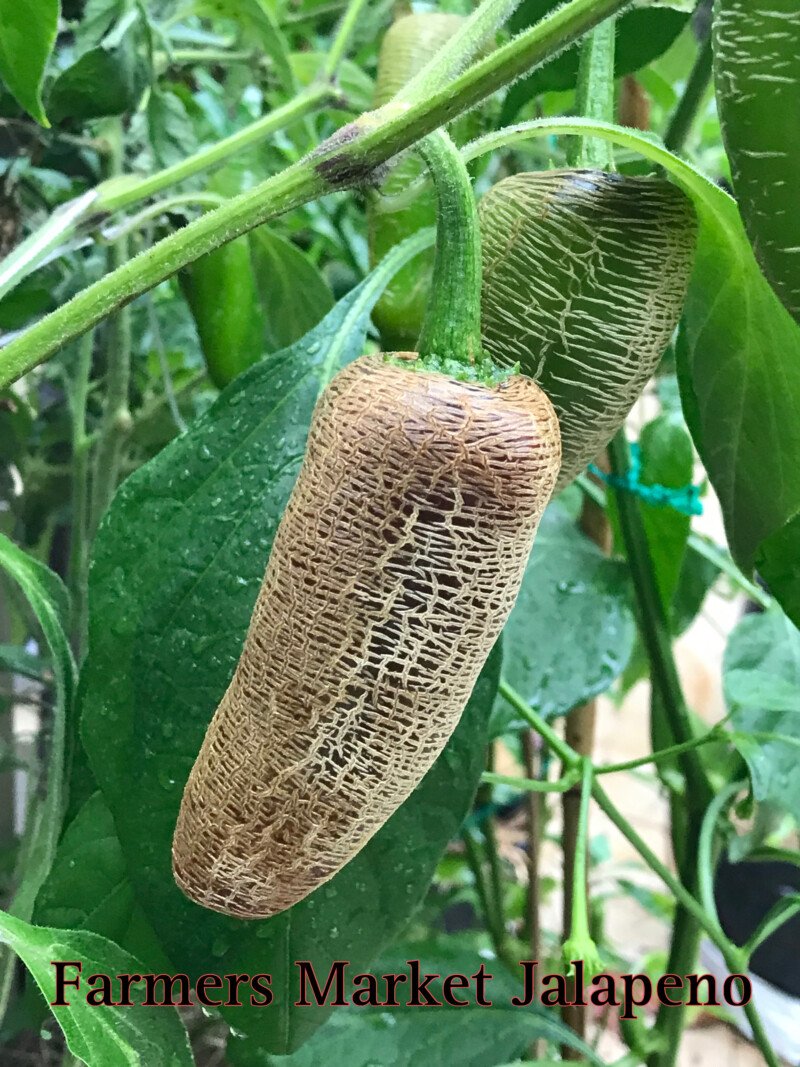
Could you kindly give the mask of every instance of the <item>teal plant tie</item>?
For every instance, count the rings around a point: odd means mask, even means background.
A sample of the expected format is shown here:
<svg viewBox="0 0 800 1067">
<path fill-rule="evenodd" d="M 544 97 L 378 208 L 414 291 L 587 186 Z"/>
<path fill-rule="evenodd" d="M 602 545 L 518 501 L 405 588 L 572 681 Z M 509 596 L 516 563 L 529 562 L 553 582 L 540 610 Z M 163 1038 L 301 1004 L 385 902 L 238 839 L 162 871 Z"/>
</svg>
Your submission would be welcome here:
<svg viewBox="0 0 800 1067">
<path fill-rule="evenodd" d="M 700 498 L 700 487 L 693 484 L 680 488 L 673 488 L 657 484 L 645 484 L 640 481 L 641 467 L 641 452 L 638 444 L 632 443 L 630 447 L 630 465 L 625 475 L 620 476 L 603 472 L 594 464 L 589 465 L 589 471 L 609 486 L 631 493 L 647 503 L 657 507 L 668 507 L 682 514 L 690 516 L 703 514 L 703 507 Z"/>
</svg>

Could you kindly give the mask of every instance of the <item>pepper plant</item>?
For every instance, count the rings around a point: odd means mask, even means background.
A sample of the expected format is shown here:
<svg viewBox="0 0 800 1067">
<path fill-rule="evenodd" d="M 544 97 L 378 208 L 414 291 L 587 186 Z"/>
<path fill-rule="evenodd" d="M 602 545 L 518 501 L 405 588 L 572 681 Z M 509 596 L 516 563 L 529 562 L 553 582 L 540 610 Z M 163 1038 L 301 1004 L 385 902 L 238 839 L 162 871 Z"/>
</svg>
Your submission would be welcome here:
<svg viewBox="0 0 800 1067">
<path fill-rule="evenodd" d="M 3 1061 L 46 1043 L 61 1063 L 176 1065 L 226 1061 L 236 1065 L 442 1061 L 486 1065 L 560 1058 L 600 1064 L 584 1007 L 509 1006 L 521 988 L 521 959 L 562 973 L 636 970 L 602 934 L 601 903 L 590 894 L 592 812 L 600 809 L 664 886 L 670 930 L 665 974 L 692 974 L 702 936 L 715 945 L 731 974 L 747 973 L 753 953 L 797 914 L 798 897 L 784 899 L 742 945 L 734 942 L 716 912 L 714 873 L 724 855 L 797 861 L 800 652 L 800 272 L 793 187 L 800 120 L 800 20 L 792 0 L 757 9 L 741 0 L 630 4 L 624 0 L 456 0 L 411 15 L 458 16 L 392 80 L 379 72 L 381 37 L 410 11 L 378 0 L 289 4 L 282 0 L 38 0 L 0 0 L 0 776 L 4 784 L 0 932 L 0 1033 Z M 304 899 L 268 919 L 242 920 L 192 904 L 173 881 L 170 850 L 185 783 L 239 656 L 278 525 L 300 469 L 316 400 L 340 368 L 399 339 L 422 354 L 425 370 L 498 388 L 515 371 L 537 379 L 555 406 L 572 463 L 542 520 L 515 607 L 440 758 L 351 861 Z M 413 958 L 440 974 L 493 970 L 497 1001 L 429 1015 L 416 1009 L 297 1004 L 295 960 L 324 975 L 341 959 L 356 972 L 386 974 Z M 727 717 L 709 728 L 683 693 L 673 648 L 713 588 L 737 592 L 754 608 L 729 634 L 723 667 Z M 57 1003 L 54 961 L 80 961 L 84 973 L 184 975 L 195 993 L 186 1009 L 120 1005 L 118 978 L 106 1003 Z M 601 764 L 592 749 L 598 695 L 622 696 L 642 676 L 650 679 L 650 751 L 626 763 Z M 666 863 L 609 799 L 606 775 L 647 772 L 670 802 L 672 855 Z M 625 1064 L 674 1065 L 690 1010 L 683 999 L 620 1025 Z M 565 929 L 541 929 L 540 846 L 560 803 Z M 198 1011 L 200 976 L 270 975 L 271 997 Z M 719 545 L 691 527 L 706 489 L 719 500 L 727 542 Z M 498 844 L 508 817 L 524 812 L 526 847 L 522 872 Z M 659 411 L 636 435 L 623 422 L 646 386 Z M 743 1010 L 765 1063 L 778 1063 L 755 1002 Z M 37 744 L 19 745 L 20 704 L 35 709 Z M 465 906 L 465 929 L 444 936 Z"/>
</svg>

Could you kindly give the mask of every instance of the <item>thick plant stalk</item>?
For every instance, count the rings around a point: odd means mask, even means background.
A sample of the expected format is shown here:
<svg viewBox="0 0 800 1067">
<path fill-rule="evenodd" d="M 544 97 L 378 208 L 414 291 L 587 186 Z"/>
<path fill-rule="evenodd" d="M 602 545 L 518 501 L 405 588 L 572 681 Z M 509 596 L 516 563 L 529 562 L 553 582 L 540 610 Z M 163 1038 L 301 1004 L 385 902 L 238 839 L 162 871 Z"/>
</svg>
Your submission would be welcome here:
<svg viewBox="0 0 800 1067">
<path fill-rule="evenodd" d="M 682 308 L 694 255 L 696 223 L 691 202 L 679 188 L 663 180 L 629 177 L 592 170 L 516 174 L 501 181 L 486 194 L 480 207 L 483 254 L 483 338 L 486 349 L 498 363 L 516 365 L 539 382 L 554 404 L 561 424 L 563 460 L 558 486 L 564 487 L 604 448 L 623 421 L 657 365 L 675 327 Z"/>
<path fill-rule="evenodd" d="M 558 424 L 550 402 L 534 382 L 516 375 L 491 388 L 404 366 L 401 358 L 364 357 L 341 371 L 316 405 L 305 461 L 277 534 L 239 665 L 213 720 L 185 790 L 173 846 L 173 865 L 177 883 L 198 904 L 240 917 L 267 917 L 286 909 L 324 883 L 354 856 L 418 784 L 451 735 L 483 664 L 515 601 L 540 516 L 551 494 L 560 460 Z"/>
<path fill-rule="evenodd" d="M 456 359 L 467 368 L 474 367 L 484 359 L 481 337 L 481 262 L 480 231 L 476 206 L 468 173 L 454 144 L 444 131 L 438 131 L 419 143 L 418 150 L 431 171 L 437 195 L 437 228 L 433 280 L 417 347 L 424 360 Z"/>
<path fill-rule="evenodd" d="M 376 108 L 387 104 L 410 79 L 449 41 L 464 22 L 463 16 L 436 12 L 427 12 L 404 16 L 394 22 L 384 37 L 379 54 L 374 103 Z M 370 261 L 374 266 L 395 245 L 412 233 L 436 222 L 436 200 L 429 189 L 424 189 L 406 206 L 397 210 L 391 201 L 421 175 L 424 166 L 414 153 L 408 153 L 395 163 L 381 188 L 381 195 L 371 197 L 367 211 Z M 386 349 L 412 348 L 416 345 L 430 290 L 433 262 L 432 249 L 401 270 L 389 284 L 373 311 L 372 317 Z M 474 123 L 468 118 L 457 124 L 464 129 L 460 140 L 467 140 L 477 132 Z"/>
<path fill-rule="evenodd" d="M 562 914 L 564 942 L 570 937 L 572 918 L 573 892 L 581 797 L 580 784 L 576 784 L 562 795 L 563 832 L 562 836 L 564 897 Z M 591 758 L 594 750 L 597 702 L 595 697 L 572 710 L 565 720 L 565 740 L 572 750 L 582 756 Z M 612 546 L 611 528 L 604 509 L 586 496 L 583 503 L 580 524 L 582 530 L 607 556 Z M 576 1004 L 562 1009 L 562 1018 L 578 1036 L 586 1037 L 587 1013 L 585 1005 Z M 567 1060 L 580 1058 L 576 1050 L 568 1046 L 562 1046 L 562 1057 Z M 564 774 L 570 769 L 565 765 Z M 606 457 L 597 457 L 604 461 Z"/>
</svg>

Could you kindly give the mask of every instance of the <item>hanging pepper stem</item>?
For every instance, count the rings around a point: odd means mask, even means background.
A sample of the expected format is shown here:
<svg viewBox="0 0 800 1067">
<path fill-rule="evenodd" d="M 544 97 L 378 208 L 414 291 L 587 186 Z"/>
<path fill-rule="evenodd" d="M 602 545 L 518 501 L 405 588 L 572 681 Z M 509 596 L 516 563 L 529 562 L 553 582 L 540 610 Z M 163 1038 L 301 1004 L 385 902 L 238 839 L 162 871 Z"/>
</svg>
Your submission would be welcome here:
<svg viewBox="0 0 800 1067">
<path fill-rule="evenodd" d="M 482 377 L 481 369 L 488 361 L 482 350 L 480 327 L 481 259 L 478 215 L 470 178 L 459 152 L 447 132 L 440 130 L 429 135 L 416 146 L 431 173 L 437 196 L 437 230 L 432 288 L 418 344 L 422 365 L 445 370 L 453 363 L 469 376 Z"/>
</svg>

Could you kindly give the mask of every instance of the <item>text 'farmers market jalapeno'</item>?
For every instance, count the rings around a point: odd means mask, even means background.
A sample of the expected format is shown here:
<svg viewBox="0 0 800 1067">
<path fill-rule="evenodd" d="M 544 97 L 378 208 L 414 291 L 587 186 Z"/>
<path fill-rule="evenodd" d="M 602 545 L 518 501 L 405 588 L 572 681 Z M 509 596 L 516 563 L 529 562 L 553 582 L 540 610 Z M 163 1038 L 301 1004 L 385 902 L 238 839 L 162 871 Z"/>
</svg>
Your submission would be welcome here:
<svg viewBox="0 0 800 1067">
<path fill-rule="evenodd" d="M 691 202 L 678 187 L 660 179 L 630 177 L 587 169 L 515 174 L 497 183 L 484 197 L 480 205 L 483 268 L 482 323 L 484 346 L 498 364 L 518 365 L 541 385 L 556 408 L 561 428 L 563 460 L 557 487 L 564 487 L 607 445 L 655 370 L 680 317 L 694 256 L 697 224 Z"/>
<path fill-rule="evenodd" d="M 380 51 L 374 105 L 378 107 L 388 102 L 414 75 L 418 73 L 463 24 L 463 18 L 457 15 L 434 13 L 422 13 L 402 17 L 386 32 Z M 423 173 L 423 166 L 416 154 L 408 153 L 402 157 L 381 187 L 381 196 L 371 201 L 368 207 L 368 234 L 371 265 L 375 265 L 398 243 L 422 229 L 433 226 L 436 221 L 436 198 L 431 188 L 422 189 L 409 205 L 393 211 L 391 198 L 398 196 Z M 381 335 L 383 346 L 387 351 L 415 348 L 426 308 L 430 287 L 434 253 L 432 249 L 418 255 L 395 275 L 374 308 L 372 318 Z M 466 122 L 474 125 L 474 118 L 467 116 Z"/>
<path fill-rule="evenodd" d="M 359 358 L 336 376 L 315 407 L 304 463 L 275 539 L 239 664 L 212 722 L 185 789 L 173 845 L 173 868 L 178 884 L 190 898 L 207 907 L 244 918 L 267 917 L 292 906 L 330 878 L 356 854 L 421 781 L 453 732 L 479 673 L 515 601 L 541 514 L 552 492 L 560 462 L 559 429 L 554 409 L 538 385 L 521 375 L 509 376 L 493 386 L 461 381 L 415 367 L 412 356 Z"/>
</svg>

